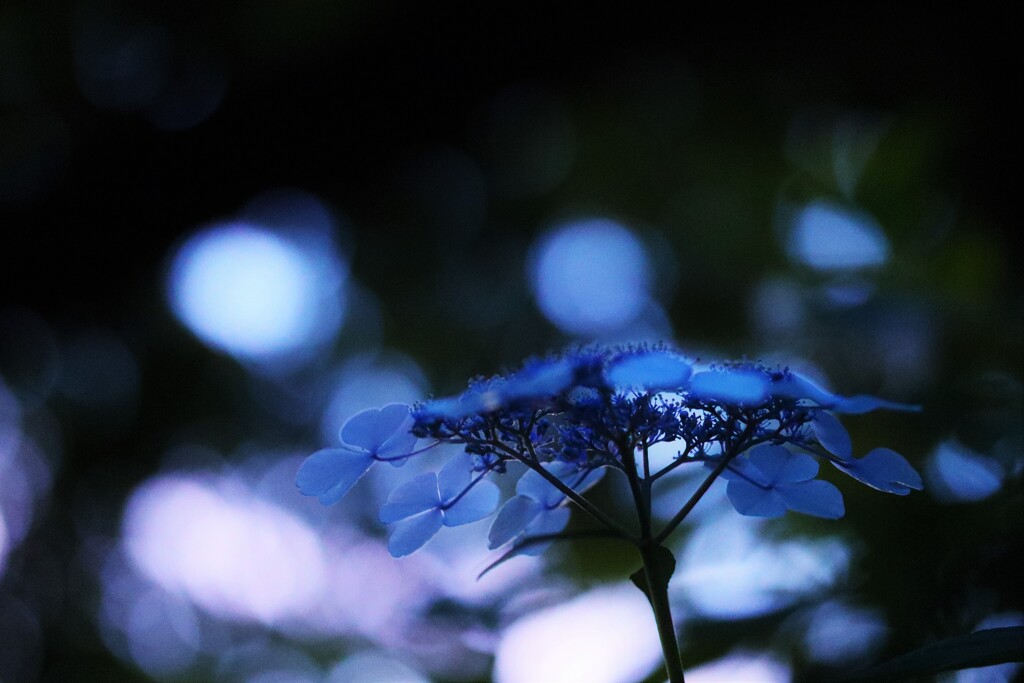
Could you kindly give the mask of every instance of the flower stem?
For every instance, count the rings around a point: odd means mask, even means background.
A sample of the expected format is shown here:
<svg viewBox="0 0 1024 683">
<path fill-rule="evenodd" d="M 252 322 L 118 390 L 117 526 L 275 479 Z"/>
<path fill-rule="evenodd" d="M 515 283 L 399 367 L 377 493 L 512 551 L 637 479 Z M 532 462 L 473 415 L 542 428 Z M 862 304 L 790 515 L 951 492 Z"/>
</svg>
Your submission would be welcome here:
<svg viewBox="0 0 1024 683">
<path fill-rule="evenodd" d="M 637 542 L 635 536 L 599 508 L 557 478 L 541 465 L 532 452 L 533 460 L 497 440 L 487 443 L 506 453 L 513 459 L 522 463 L 538 474 L 576 504 L 586 513 L 622 538 L 633 543 Z"/>
<path fill-rule="evenodd" d="M 640 552 L 643 563 L 644 576 L 647 586 L 647 594 L 654 614 L 668 677 L 669 683 L 685 683 L 678 645 L 668 597 L 668 578 L 665 574 L 666 568 L 659 560 L 658 545 L 645 544 L 640 546 Z"/>
</svg>

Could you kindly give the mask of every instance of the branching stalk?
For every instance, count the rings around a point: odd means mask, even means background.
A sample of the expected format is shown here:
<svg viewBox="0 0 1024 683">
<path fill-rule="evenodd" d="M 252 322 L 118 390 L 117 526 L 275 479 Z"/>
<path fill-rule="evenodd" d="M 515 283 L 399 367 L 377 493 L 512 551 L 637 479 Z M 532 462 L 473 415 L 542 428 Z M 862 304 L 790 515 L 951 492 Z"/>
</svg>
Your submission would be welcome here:
<svg viewBox="0 0 1024 683">
<path fill-rule="evenodd" d="M 662 570 L 657 561 L 657 544 L 645 544 L 640 547 L 644 575 L 647 586 L 647 593 L 654 615 L 666 669 L 670 683 L 685 683 L 678 644 L 668 596 L 668 577 L 661 577 Z"/>
</svg>

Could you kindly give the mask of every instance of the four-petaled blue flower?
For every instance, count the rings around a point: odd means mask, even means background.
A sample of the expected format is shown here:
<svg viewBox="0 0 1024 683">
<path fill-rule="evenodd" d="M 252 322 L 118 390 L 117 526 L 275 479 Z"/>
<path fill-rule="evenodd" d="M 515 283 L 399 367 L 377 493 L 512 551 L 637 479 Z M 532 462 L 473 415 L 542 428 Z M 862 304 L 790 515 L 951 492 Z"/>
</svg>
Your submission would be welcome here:
<svg viewBox="0 0 1024 683">
<path fill-rule="evenodd" d="M 410 431 L 413 422 L 406 404 L 389 404 L 380 409 L 372 408 L 363 411 L 350 418 L 341 429 L 340 436 L 344 447 L 323 449 L 315 453 L 305 460 L 297 473 L 296 484 L 303 495 L 317 496 L 323 505 L 333 504 L 343 497 L 376 461 L 387 461 L 396 466 L 402 466 L 414 449 L 417 439 Z"/>
<path fill-rule="evenodd" d="M 835 466 L 852 477 L 878 490 L 898 495 L 908 495 L 911 490 L 923 490 L 923 482 L 921 476 L 907 461 L 903 456 L 888 448 L 875 448 L 860 459 L 851 459 L 845 462 L 834 462 Z"/>
<path fill-rule="evenodd" d="M 571 511 L 564 505 L 567 501 L 566 495 L 556 488 L 539 473 L 531 470 L 525 473 L 517 482 L 515 495 L 502 506 L 490 529 L 488 539 L 490 549 L 496 549 L 510 542 L 517 543 L 527 537 L 545 536 L 559 533 L 567 526 Z M 577 467 L 566 463 L 552 462 L 540 466 L 575 492 L 582 493 L 597 483 L 603 476 L 604 468 L 581 472 Z M 539 554 L 547 547 L 547 543 L 539 543 L 522 548 L 519 553 L 529 555 Z"/>
<path fill-rule="evenodd" d="M 742 515 L 769 518 L 781 516 L 788 510 L 825 518 L 836 519 L 844 516 L 843 496 L 833 484 L 815 478 L 819 468 L 818 462 L 810 455 L 794 453 L 781 446 L 763 445 L 751 450 L 748 457 L 735 458 L 721 475 L 728 482 L 726 495 L 736 510 Z"/>
<path fill-rule="evenodd" d="M 858 460 L 852 456 L 852 444 L 849 434 L 837 418 L 825 411 L 817 411 L 811 423 L 812 430 L 821 446 L 836 457 L 830 461 L 839 469 L 850 476 L 878 490 L 899 495 L 908 495 L 911 490 L 923 490 L 923 482 L 920 475 L 906 460 L 903 456 L 888 448 L 876 448 Z M 866 399 L 858 402 L 863 406 L 869 404 Z"/>
<path fill-rule="evenodd" d="M 380 510 L 380 521 L 393 525 L 388 544 L 389 552 L 395 557 L 405 556 L 420 548 L 436 534 L 442 526 L 454 527 L 477 521 L 493 513 L 499 501 L 500 491 L 495 483 L 482 479 L 481 473 L 474 477 L 469 456 L 464 454 L 455 457 L 445 465 L 439 473 L 429 472 L 418 476 L 401 485 L 391 493 L 386 504 Z"/>
</svg>

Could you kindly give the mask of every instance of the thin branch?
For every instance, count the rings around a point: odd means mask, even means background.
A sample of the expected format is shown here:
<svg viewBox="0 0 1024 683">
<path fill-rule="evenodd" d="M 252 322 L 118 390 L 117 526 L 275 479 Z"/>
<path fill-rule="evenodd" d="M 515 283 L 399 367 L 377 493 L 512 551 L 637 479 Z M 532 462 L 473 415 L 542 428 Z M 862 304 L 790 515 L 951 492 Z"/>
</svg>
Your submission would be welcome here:
<svg viewBox="0 0 1024 683">
<path fill-rule="evenodd" d="M 689 453 L 693 450 L 694 445 L 687 444 L 686 449 L 679 454 L 677 458 L 660 470 L 652 475 L 649 479 L 652 483 L 658 479 L 672 471 L 679 466 L 688 462 L 695 462 L 695 460 L 689 460 Z"/>
<path fill-rule="evenodd" d="M 493 468 L 489 468 L 484 470 L 474 479 L 457 495 L 450 501 L 441 505 L 440 510 L 444 511 L 449 509 L 455 505 L 478 483 L 488 474 L 492 471 Z"/>
<path fill-rule="evenodd" d="M 728 466 L 731 460 L 737 456 L 751 445 L 748 440 L 750 433 L 753 429 L 753 425 L 748 422 L 745 427 L 741 436 L 735 441 L 732 449 L 723 455 L 721 460 L 715 468 L 705 479 L 683 507 L 653 539 L 655 543 L 660 544 L 673 532 L 699 501 L 718 477 Z"/>
<path fill-rule="evenodd" d="M 440 439 L 427 446 L 409 453 L 396 456 L 386 457 L 382 457 L 377 455 L 373 455 L 373 459 L 380 462 L 391 462 L 401 460 L 421 454 L 434 448 L 442 443 Z M 363 452 L 353 449 L 346 449 L 355 452 Z"/>
<path fill-rule="evenodd" d="M 533 462 L 522 454 L 510 448 L 502 442 L 496 440 L 487 444 L 502 450 L 540 475 L 568 498 L 578 505 L 582 510 L 599 522 L 625 539 L 635 542 L 633 534 L 601 510 L 565 484 L 537 462 Z"/>
<path fill-rule="evenodd" d="M 660 544 L 665 540 L 685 518 L 714 482 L 717 478 L 725 469 L 733 456 L 729 456 L 724 458 L 706 478 L 682 508 L 653 539 L 653 543 Z"/>
</svg>

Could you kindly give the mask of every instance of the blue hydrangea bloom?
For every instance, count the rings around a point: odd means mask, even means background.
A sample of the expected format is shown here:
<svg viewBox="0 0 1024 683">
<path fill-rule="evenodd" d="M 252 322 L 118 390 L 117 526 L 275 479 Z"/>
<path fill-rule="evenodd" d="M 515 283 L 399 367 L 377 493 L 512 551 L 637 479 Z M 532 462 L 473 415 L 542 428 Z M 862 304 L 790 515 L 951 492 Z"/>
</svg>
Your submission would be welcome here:
<svg viewBox="0 0 1024 683">
<path fill-rule="evenodd" d="M 781 446 L 761 445 L 750 451 L 749 456 L 735 459 L 722 474 L 722 478 L 728 481 L 727 496 L 736 510 L 742 515 L 769 518 L 781 516 L 788 510 L 819 517 L 834 519 L 842 517 L 845 511 L 842 495 L 835 486 L 827 482 L 815 479 L 819 468 L 818 462 L 811 455 L 794 453 Z"/>
<path fill-rule="evenodd" d="M 851 459 L 844 462 L 832 462 L 836 467 L 852 477 L 878 490 L 902 496 L 907 495 L 913 490 L 923 490 L 923 482 L 920 475 L 902 455 L 888 448 L 875 448 L 860 459 Z"/>
<path fill-rule="evenodd" d="M 491 550 L 512 545 L 506 555 L 540 553 L 549 538 L 563 533 L 572 509 L 582 510 L 612 535 L 638 544 L 663 542 L 718 476 L 726 483 L 726 496 L 743 516 L 776 517 L 792 511 L 824 518 L 839 518 L 845 513 L 842 495 L 835 486 L 817 478 L 823 459 L 865 485 L 900 496 L 922 487 L 921 478 L 907 460 L 890 449 L 876 448 L 860 459 L 854 456 L 853 442 L 838 416 L 881 409 L 915 411 L 917 407 L 868 396 L 843 397 L 786 368 L 774 368 L 748 361 L 719 363 L 694 373 L 694 363 L 675 348 L 663 345 L 612 348 L 588 347 L 529 361 L 509 374 L 474 378 L 463 393 L 408 406 L 394 404 L 356 414 L 341 430 L 342 447 L 315 452 L 300 468 L 296 480 L 300 491 L 327 504 L 338 501 L 375 462 L 401 463 L 441 443 L 457 444 L 464 450 L 436 473 L 419 474 L 394 490 L 380 511 L 380 519 L 392 528 L 388 548 L 396 558 L 416 551 L 445 526 L 457 526 L 484 518 L 498 510 L 487 537 Z M 650 497 L 662 491 L 659 479 L 679 467 L 702 463 L 709 471 L 704 484 L 659 531 L 652 527 Z M 592 503 L 585 494 L 610 467 L 619 470 L 629 482 L 640 524 L 624 524 Z M 501 507 L 499 489 L 489 478 L 505 473 L 510 462 L 526 468 L 513 494 Z M 648 456 L 650 447 L 669 442 L 676 448 L 676 459 L 656 465 Z M 639 538 L 629 529 L 640 527 L 647 536 Z M 426 439 L 427 446 L 417 452 L 417 439 Z"/>
<path fill-rule="evenodd" d="M 846 429 L 836 417 L 827 411 L 819 410 L 815 414 L 810 424 L 812 430 L 819 443 L 828 451 L 844 461 L 849 460 L 852 456 L 852 441 Z"/>
<path fill-rule="evenodd" d="M 620 390 L 639 390 L 670 391 L 685 385 L 692 373 L 692 365 L 682 356 L 663 349 L 636 353 L 627 353 L 614 358 L 608 365 L 605 375 L 608 385 Z"/>
<path fill-rule="evenodd" d="M 839 413 L 850 414 L 861 414 L 880 409 L 914 412 L 920 411 L 920 406 L 889 401 L 876 397 L 865 395 L 857 395 L 850 397 L 844 397 L 830 392 L 818 386 L 811 380 L 797 373 L 788 371 L 773 374 L 769 392 L 773 397 L 807 400 L 819 406 Z"/>
<path fill-rule="evenodd" d="M 395 467 L 404 463 L 407 455 L 413 451 L 417 439 L 410 431 L 412 424 L 408 406 L 404 404 L 390 404 L 379 409 L 373 408 L 362 411 L 351 418 L 341 427 L 340 436 L 343 444 L 342 448 L 322 449 L 306 459 L 297 473 L 296 482 L 301 493 L 316 497 L 325 505 L 334 503 L 341 499 L 368 470 L 378 460 L 390 461 Z"/>
<path fill-rule="evenodd" d="M 496 484 L 473 475 L 473 468 L 469 456 L 463 455 L 454 458 L 445 465 L 439 473 L 428 472 L 411 479 L 394 490 L 380 510 L 380 521 L 393 526 L 387 548 L 394 557 L 402 557 L 420 548 L 444 526 L 454 527 L 480 520 L 492 514 L 497 507 L 500 493 Z"/>
<path fill-rule="evenodd" d="M 756 405 L 762 403 L 769 397 L 770 376 L 762 370 L 754 367 L 729 367 L 721 369 L 715 369 L 695 374 L 686 389 L 690 395 L 711 402 L 718 402 L 734 405 Z"/>
<path fill-rule="evenodd" d="M 524 538 L 558 533 L 567 526 L 571 513 L 565 505 L 567 497 L 536 471 L 530 470 L 517 481 L 516 494 L 502 506 L 491 527 L 488 539 L 490 549 L 495 549 L 511 542 L 517 542 Z M 581 493 L 598 483 L 605 470 L 581 470 L 567 463 L 554 462 L 540 465 L 574 491 Z M 520 553 L 530 555 L 536 555 L 543 551 L 549 544 L 537 544 L 523 548 Z"/>
</svg>

